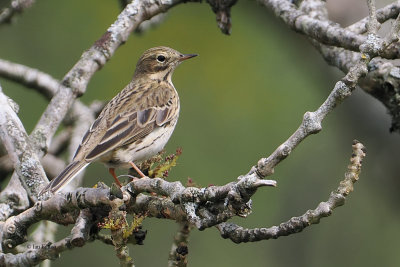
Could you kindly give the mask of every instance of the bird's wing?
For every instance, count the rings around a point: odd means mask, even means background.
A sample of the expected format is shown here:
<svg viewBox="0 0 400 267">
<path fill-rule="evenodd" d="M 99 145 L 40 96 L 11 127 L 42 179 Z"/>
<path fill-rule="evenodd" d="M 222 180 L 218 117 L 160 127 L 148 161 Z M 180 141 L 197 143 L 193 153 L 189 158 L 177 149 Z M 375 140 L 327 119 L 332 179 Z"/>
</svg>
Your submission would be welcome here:
<svg viewBox="0 0 400 267">
<path fill-rule="evenodd" d="M 86 162 L 90 162 L 96 159 L 117 147 L 125 144 L 134 142 L 151 133 L 154 128 L 161 126 L 170 121 L 174 118 L 177 111 L 172 103 L 178 101 L 177 96 L 174 89 L 167 88 L 162 90 L 144 91 L 140 98 L 131 98 L 121 99 L 127 103 L 114 104 L 114 106 L 121 106 L 120 111 L 116 115 L 114 111 L 114 116 L 110 113 L 105 112 L 99 115 L 85 135 L 81 143 L 76 152 L 75 157 L 81 153 L 80 157 L 84 158 Z M 105 131 L 97 131 L 101 127 L 106 127 Z M 99 135 L 98 132 L 103 132 L 104 134 Z"/>
</svg>

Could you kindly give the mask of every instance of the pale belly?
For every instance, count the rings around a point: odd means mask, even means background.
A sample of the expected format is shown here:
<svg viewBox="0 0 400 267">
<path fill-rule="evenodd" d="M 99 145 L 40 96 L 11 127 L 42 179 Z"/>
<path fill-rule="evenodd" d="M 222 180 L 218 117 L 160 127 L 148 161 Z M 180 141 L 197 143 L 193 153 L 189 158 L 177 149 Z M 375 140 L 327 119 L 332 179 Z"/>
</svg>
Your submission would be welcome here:
<svg viewBox="0 0 400 267">
<path fill-rule="evenodd" d="M 161 127 L 155 129 L 148 135 L 138 144 L 134 143 L 124 148 L 120 148 L 109 153 L 100 158 L 100 161 L 104 163 L 107 167 L 112 168 L 131 168 L 130 162 L 139 163 L 155 155 L 162 150 L 168 141 L 172 134 L 174 130 L 177 120 L 172 124 L 165 128 Z"/>
</svg>

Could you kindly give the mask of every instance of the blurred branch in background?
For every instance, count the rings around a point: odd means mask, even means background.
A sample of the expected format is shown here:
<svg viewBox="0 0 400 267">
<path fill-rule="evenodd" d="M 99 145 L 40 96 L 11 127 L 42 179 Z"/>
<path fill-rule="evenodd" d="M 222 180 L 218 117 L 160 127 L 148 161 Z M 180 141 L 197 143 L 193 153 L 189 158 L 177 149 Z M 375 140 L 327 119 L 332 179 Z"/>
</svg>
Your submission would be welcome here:
<svg viewBox="0 0 400 267">
<path fill-rule="evenodd" d="M 106 64 L 116 51 L 143 22 L 150 20 L 149 25 L 162 23 L 160 14 L 181 3 L 198 1 L 170 0 L 172 1 L 150 0 L 146 1 L 121 1 L 123 9 L 116 20 L 106 31 L 81 57 L 60 82 L 46 73 L 23 65 L 0 59 L 0 76 L 34 89 L 50 102 L 29 137 L 17 115 L 13 102 L 1 92 L 0 97 L 0 136 L 8 154 L 1 157 L 0 162 L 4 164 L 0 169 L 2 173 L 14 172 L 8 186 L 0 193 L 0 238 L 1 244 L 0 265 L 35 265 L 46 259 L 56 259 L 64 250 L 83 246 L 88 242 L 97 239 L 114 246 L 121 265 L 133 267 L 133 260 L 129 255 L 128 244 L 141 244 L 147 233 L 141 229 L 141 222 L 147 217 L 170 219 L 179 223 L 180 227 L 175 237 L 168 260 L 169 266 L 187 266 L 189 232 L 193 226 L 201 230 L 216 226 L 224 238 L 229 238 L 236 243 L 263 240 L 299 232 L 309 225 L 319 222 L 320 218 L 330 215 L 333 209 L 343 204 L 359 174 L 362 160 L 365 155 L 363 145 L 357 141 L 353 145 L 353 155 L 347 172 L 337 191 L 333 192 L 327 202 L 322 202 L 315 210 L 271 228 L 246 229 L 226 221 L 236 216 L 247 217 L 252 211 L 252 197 L 260 187 L 277 185 L 274 180 L 264 180 L 266 176 L 272 175 L 275 167 L 291 153 L 306 137 L 321 131 L 323 119 L 354 91 L 358 85 L 385 104 L 392 115 L 392 131 L 399 131 L 400 117 L 398 109 L 399 68 L 390 60 L 399 57 L 398 33 L 400 26 L 400 18 L 396 19 L 386 37 L 379 37 L 378 32 L 381 23 L 399 16 L 400 6 L 399 1 L 377 11 L 373 0 L 368 0 L 369 17 L 345 28 L 329 20 L 325 2 L 318 0 L 288 1 L 284 0 L 260 0 L 261 4 L 270 10 L 293 30 L 306 36 L 321 53 L 326 61 L 344 71 L 346 75 L 338 81 L 325 101 L 315 112 L 306 112 L 298 129 L 268 157 L 260 159 L 250 172 L 225 185 L 199 188 L 195 186 L 184 186 L 179 182 L 169 182 L 157 177 L 136 179 L 121 188 L 109 187 L 100 183 L 94 188 L 80 188 L 73 190 L 79 184 L 73 184 L 69 193 L 60 193 L 48 199 L 38 199 L 38 191 L 48 181 L 44 169 L 49 176 L 54 176 L 66 163 L 60 156 L 66 149 L 71 157 L 81 138 L 101 108 L 102 104 L 85 105 L 76 99 L 85 93 L 89 82 L 95 73 Z M 45 221 L 52 221 L 58 224 L 74 225 L 68 236 L 54 243 L 46 243 L 44 247 L 29 249 L 20 247 L 28 240 L 28 231 L 35 223 L 40 222 L 39 229 L 43 229 Z M 207 0 L 217 18 L 217 24 L 223 33 L 230 34 L 232 25 L 230 10 L 237 0 Z M 54 229 L 53 224 L 46 233 L 35 232 L 33 240 L 49 241 L 54 239 Z M 6 13 L 8 22 L 15 11 L 3 9 L 0 18 Z M 112 236 L 105 236 L 99 233 L 103 229 L 110 229 Z M 67 126 L 64 130 L 55 135 L 62 122 Z M 133 215 L 133 221 L 129 223 L 128 215 Z M 144 31 L 149 27 L 145 26 L 140 31 Z"/>
<path fill-rule="evenodd" d="M 7 0 L 0 4 L 0 24 L 6 23 L 10 23 L 12 19 L 15 14 L 19 13 L 23 13 L 24 9 L 31 7 L 34 4 L 35 0 Z M 5 3 L 8 1 L 10 3 Z"/>
</svg>

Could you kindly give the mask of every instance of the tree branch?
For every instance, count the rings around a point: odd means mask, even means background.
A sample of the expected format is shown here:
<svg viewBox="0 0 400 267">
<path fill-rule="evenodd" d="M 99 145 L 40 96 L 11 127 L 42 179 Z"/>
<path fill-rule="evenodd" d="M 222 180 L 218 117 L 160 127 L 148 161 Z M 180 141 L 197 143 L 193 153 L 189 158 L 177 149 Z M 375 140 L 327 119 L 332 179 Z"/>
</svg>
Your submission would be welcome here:
<svg viewBox="0 0 400 267">
<path fill-rule="evenodd" d="M 316 209 L 307 211 L 306 213 L 301 216 L 291 218 L 289 221 L 282 223 L 278 226 L 273 226 L 269 228 L 261 228 L 247 229 L 239 226 L 233 223 L 222 223 L 216 226 L 220 232 L 222 237 L 231 239 L 234 243 L 253 242 L 263 240 L 274 239 L 303 231 L 307 227 L 319 223 L 321 218 L 330 216 L 335 208 L 344 205 L 346 197 L 353 191 L 353 186 L 356 181 L 358 181 L 361 168 L 361 164 L 366 152 L 365 148 L 359 141 L 355 140 L 352 146 L 353 151 L 344 180 L 340 182 L 339 186 L 335 191 L 331 192 L 329 199 L 325 202 L 321 202 Z"/>
<path fill-rule="evenodd" d="M 273 174 L 274 170 L 274 167 L 287 157 L 295 147 L 307 137 L 312 134 L 317 133 L 323 129 L 321 124 L 324 118 L 339 104 L 346 98 L 351 95 L 352 92 L 355 88 L 360 77 L 361 77 L 367 73 L 366 65 L 367 61 L 361 58 L 359 63 L 353 67 L 341 81 L 337 82 L 333 90 L 323 104 L 314 112 L 305 112 L 302 123 L 296 131 L 282 144 L 267 158 L 260 159 L 256 167 L 254 166 L 249 173 L 256 173 L 261 177 L 265 177 Z"/>
<path fill-rule="evenodd" d="M 400 132 L 400 97 L 399 93 L 400 83 L 400 68 L 394 64 L 395 62 L 379 58 L 373 58 L 368 65 L 368 74 L 363 78 L 361 78 L 359 84 L 362 89 L 376 98 L 386 106 L 392 118 L 392 125 L 390 130 Z M 312 40 L 311 42 L 321 54 L 327 63 L 338 68 L 345 73 L 346 73 L 355 65 L 360 61 L 361 54 L 343 49 L 343 48 L 327 46 Z M 400 0 L 396 4 L 389 5 L 384 8 L 377 11 L 377 17 L 378 21 L 399 16 Z M 398 30 L 398 18 L 385 39 L 386 44 L 395 41 Z M 325 5 L 321 5 L 321 10 L 314 9 L 312 14 L 320 19 L 326 19 L 327 14 Z M 359 31 L 362 32 L 366 31 L 367 17 L 351 27 L 351 30 L 358 31 L 357 29 L 360 27 Z M 302 2 L 301 8 L 304 10 L 309 10 L 311 5 L 309 0 Z M 398 43 L 390 44 L 387 49 L 397 47 Z"/>
<path fill-rule="evenodd" d="M 224 186 L 210 186 L 206 188 L 185 187 L 179 182 L 168 182 L 160 178 L 143 178 L 131 182 L 125 186 L 126 190 L 135 196 L 142 192 L 153 193 L 169 197 L 173 203 L 181 205 L 186 215 L 186 220 L 201 230 L 212 226 L 228 219 L 233 216 L 237 215 L 245 217 L 251 212 L 251 205 L 250 198 L 256 191 L 259 187 L 268 186 L 275 186 L 276 182 L 272 180 L 264 180 L 260 179 L 255 175 L 248 175 L 239 177 L 237 182 L 232 182 Z M 215 206 L 208 207 L 212 202 Z"/>
<path fill-rule="evenodd" d="M 30 226 L 42 220 L 48 220 L 53 221 L 59 224 L 70 224 L 75 223 L 79 210 L 91 207 L 106 207 L 111 205 L 112 200 L 110 200 L 110 190 L 102 188 L 95 189 L 91 188 L 78 188 L 76 191 L 65 194 L 59 194 L 55 195 L 49 200 L 36 202 L 34 206 L 19 214 L 8 219 L 4 223 L 0 223 L 0 229 L 2 229 L 0 238 L 3 249 L 11 249 L 24 242 L 27 240 L 27 231 Z M 107 208 L 105 208 L 103 212 L 107 212 Z M 80 228 L 79 224 L 77 227 Z M 82 216 L 86 214 L 81 214 Z"/>
<path fill-rule="evenodd" d="M 17 115 L 10 105 L 7 97 L 3 93 L 0 86 L 0 137 L 13 163 L 15 171 L 19 178 L 31 201 L 34 202 L 37 200 L 37 196 L 40 190 L 40 186 L 48 180 L 39 159 L 36 154 L 31 144 L 27 134 L 22 124 Z"/>
</svg>

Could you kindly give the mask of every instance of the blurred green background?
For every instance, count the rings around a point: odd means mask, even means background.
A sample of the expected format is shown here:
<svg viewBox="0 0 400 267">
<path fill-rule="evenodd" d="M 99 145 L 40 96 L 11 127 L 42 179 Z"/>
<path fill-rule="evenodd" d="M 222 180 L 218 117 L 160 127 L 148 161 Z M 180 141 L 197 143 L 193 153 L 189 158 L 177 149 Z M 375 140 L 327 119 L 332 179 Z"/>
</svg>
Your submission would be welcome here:
<svg viewBox="0 0 400 267">
<path fill-rule="evenodd" d="M 168 179 L 185 182 L 189 176 L 202 186 L 225 184 L 244 174 L 262 157 L 266 157 L 299 126 L 304 112 L 315 109 L 323 102 L 336 82 L 343 74 L 328 66 L 304 38 L 288 29 L 270 12 L 251 1 L 240 1 L 232 10 L 233 27 L 231 36 L 222 35 L 216 25 L 215 16 L 207 4 L 190 3 L 180 5 L 172 9 L 162 24 L 142 34 L 135 34 L 118 50 L 109 63 L 93 77 L 82 100 L 87 104 L 96 99 L 108 101 L 130 81 L 137 60 L 145 49 L 160 45 L 170 46 L 184 53 L 198 53 L 200 56 L 181 65 L 174 74 L 173 81 L 180 95 L 182 109 L 178 125 L 167 147 L 171 153 L 179 146 L 183 147 L 183 155 Z M 189 245 L 189 266 L 400 266 L 399 241 L 400 237 L 398 204 L 399 200 L 399 134 L 389 134 L 390 119 L 382 105 L 359 89 L 353 95 L 336 109 L 323 123 L 323 132 L 306 139 L 288 158 L 277 167 L 272 178 L 278 181 L 278 188 L 262 188 L 253 198 L 253 213 L 248 218 L 232 220 L 246 227 L 267 227 L 278 224 L 317 206 L 320 201 L 325 201 L 343 177 L 351 152 L 352 139 L 360 139 L 368 149 L 360 180 L 344 206 L 335 210 L 332 216 L 298 234 L 273 240 L 238 245 L 221 238 L 215 228 L 192 232 Z M 83 51 L 91 46 L 115 19 L 119 12 L 118 1 L 60 1 L 40 0 L 17 19 L 14 24 L 0 26 L 0 57 L 39 69 L 61 79 L 79 58 Z M 171 221 L 149 218 L 143 223 L 148 232 L 144 246 L 131 246 L 131 253 L 137 266 L 165 266 L 176 224 Z M 95 242 L 62 254 L 61 258 L 53 262 L 54 266 L 86 265 L 99 266 L 117 266 L 118 262 L 112 247 Z M 2 89 L 21 106 L 20 115 L 28 132 L 32 130 L 47 103 L 37 93 L 1 78 Z M 84 185 L 91 186 L 101 179 L 110 184 L 112 180 L 105 168 L 97 163 L 88 168 Z M 71 228 L 61 227 L 57 238 L 63 238 Z M 353 22 L 361 17 L 353 16 Z"/>
</svg>

